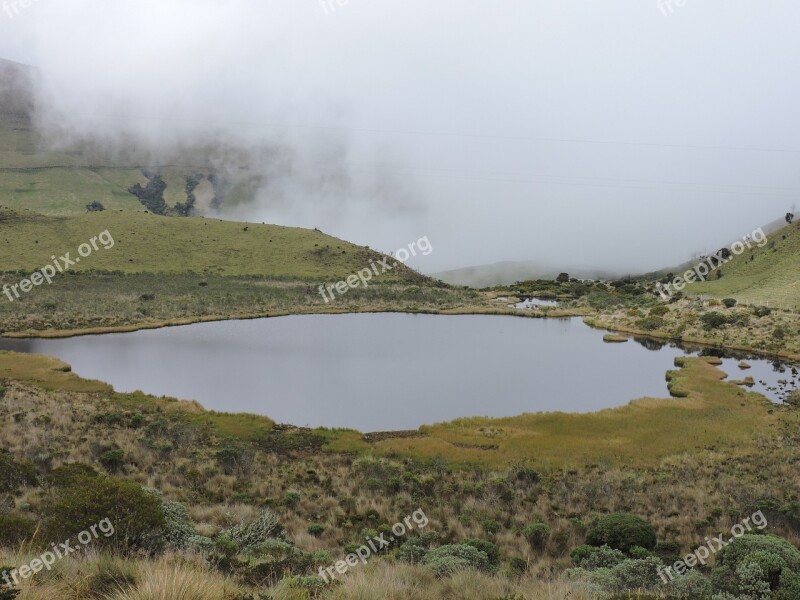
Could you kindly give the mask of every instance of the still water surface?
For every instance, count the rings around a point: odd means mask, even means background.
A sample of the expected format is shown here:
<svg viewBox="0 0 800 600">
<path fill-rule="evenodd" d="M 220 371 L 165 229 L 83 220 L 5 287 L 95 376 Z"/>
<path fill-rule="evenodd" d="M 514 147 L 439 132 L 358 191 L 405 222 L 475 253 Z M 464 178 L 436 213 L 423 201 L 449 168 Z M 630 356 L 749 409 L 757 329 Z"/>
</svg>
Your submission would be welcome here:
<svg viewBox="0 0 800 600">
<path fill-rule="evenodd" d="M 210 410 L 263 414 L 279 422 L 311 426 L 346 427 L 367 431 L 403 430 L 466 416 L 507 416 L 540 411 L 588 412 L 621 405 L 643 396 L 668 397 L 665 373 L 685 350 L 653 341 L 607 344 L 602 341 L 603 332 L 589 328 L 578 319 L 529 319 L 498 316 L 439 316 L 384 313 L 380 314 L 308 315 L 244 321 L 225 321 L 146 331 L 56 340 L 0 340 L 0 348 L 53 355 L 70 364 L 78 375 L 111 383 L 118 392 L 138 391 L 198 401 Z M 724 368 L 736 380 L 748 375 L 772 384 L 786 375 L 777 374 L 770 360 L 749 360 L 752 370 L 740 372 L 731 358 Z"/>
</svg>

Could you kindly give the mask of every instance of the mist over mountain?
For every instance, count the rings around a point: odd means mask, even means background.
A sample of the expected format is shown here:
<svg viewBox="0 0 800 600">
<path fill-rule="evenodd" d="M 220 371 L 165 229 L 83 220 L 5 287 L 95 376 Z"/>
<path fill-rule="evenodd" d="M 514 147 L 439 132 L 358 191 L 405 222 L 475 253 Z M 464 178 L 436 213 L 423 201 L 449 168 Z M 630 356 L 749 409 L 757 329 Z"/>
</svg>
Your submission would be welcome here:
<svg viewBox="0 0 800 600">
<path fill-rule="evenodd" d="M 581 267 L 564 268 L 560 269 L 546 266 L 534 261 L 507 261 L 486 265 L 481 265 L 433 273 L 432 277 L 453 285 L 461 285 L 481 288 L 512 284 L 519 281 L 536 280 L 554 280 L 561 272 L 567 272 L 572 278 L 597 280 L 604 279 L 614 279 L 624 275 L 605 269 Z"/>
<path fill-rule="evenodd" d="M 701 4 L 665 19 L 656 7 L 625 0 L 617 11 L 588 5 L 579 13 L 555 0 L 514 8 L 513 18 L 446 0 L 433 7 L 418 0 L 382 7 L 351 3 L 327 13 L 318 3 L 233 2 L 118 2 L 102 5 L 86 0 L 35 3 L 12 19 L 0 19 L 0 56 L 36 66 L 35 96 L 38 149 L 89 157 L 88 163 L 154 168 L 170 165 L 215 172 L 227 183 L 221 217 L 319 228 L 343 238 L 390 252 L 426 234 L 436 250 L 429 256 L 413 258 L 411 265 L 426 272 L 531 258 L 544 265 L 602 264 L 615 271 L 644 272 L 680 262 L 711 240 L 734 239 L 785 213 L 800 193 L 795 166 L 800 130 L 793 111 L 800 99 L 800 86 L 785 74 L 796 69 L 795 39 L 779 25 L 800 10 L 787 0 L 763 8 L 764 31 L 741 40 L 739 24 L 751 18 L 744 7 L 732 6 L 722 12 Z M 705 52 L 708 27 L 720 34 L 714 59 Z M 574 50 L 587 44 L 604 51 L 589 55 Z M 764 50 L 756 63 L 747 48 L 757 45 Z M 552 22 L 565 23 L 557 37 L 552 33 Z"/>
</svg>

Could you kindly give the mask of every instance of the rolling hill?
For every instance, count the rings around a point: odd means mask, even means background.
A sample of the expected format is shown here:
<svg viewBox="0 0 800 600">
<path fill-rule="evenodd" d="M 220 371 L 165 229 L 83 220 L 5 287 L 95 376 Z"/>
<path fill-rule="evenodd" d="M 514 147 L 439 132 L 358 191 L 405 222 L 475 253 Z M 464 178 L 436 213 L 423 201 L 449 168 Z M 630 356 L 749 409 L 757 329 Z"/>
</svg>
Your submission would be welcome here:
<svg viewBox="0 0 800 600">
<path fill-rule="evenodd" d="M 430 276 L 452 285 L 461 285 L 479 288 L 508 285 L 521 281 L 544 279 L 554 280 L 560 272 L 567 271 L 573 277 L 584 279 L 609 279 L 621 276 L 610 271 L 586 267 L 579 267 L 567 269 L 548 266 L 532 261 L 504 261 L 491 264 L 474 266 L 434 273 Z"/>
<path fill-rule="evenodd" d="M 764 247 L 745 252 L 724 265 L 712 277 L 710 281 L 692 284 L 687 287 L 687 292 L 721 298 L 733 298 L 744 303 L 794 310 L 800 309 L 800 223 L 796 223 L 768 233 L 768 242 Z M 721 278 L 716 277 L 721 271 Z"/>
<path fill-rule="evenodd" d="M 113 247 L 107 249 L 99 242 L 99 249 L 71 268 L 76 271 L 97 270 L 131 273 L 207 273 L 223 276 L 241 276 L 246 275 L 276 277 L 342 279 L 384 257 L 379 253 L 335 238 L 318 231 L 272 225 L 247 224 L 213 219 L 164 217 L 144 212 L 110 211 L 63 217 L 56 217 L 0 206 L 0 263 L 3 271 L 32 271 L 52 262 L 51 257 L 70 252 L 73 259 L 77 256 L 79 245 L 107 230 L 113 239 Z M 424 278 L 401 264 L 381 276 L 381 281 L 419 280 Z"/>
</svg>

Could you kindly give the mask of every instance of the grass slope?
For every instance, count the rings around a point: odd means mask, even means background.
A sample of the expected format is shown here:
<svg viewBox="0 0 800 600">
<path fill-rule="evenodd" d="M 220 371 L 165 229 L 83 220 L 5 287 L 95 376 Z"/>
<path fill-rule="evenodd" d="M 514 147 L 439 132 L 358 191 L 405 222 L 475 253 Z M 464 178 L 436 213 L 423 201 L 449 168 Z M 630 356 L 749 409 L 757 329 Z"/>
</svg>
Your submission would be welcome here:
<svg viewBox="0 0 800 600">
<path fill-rule="evenodd" d="M 686 288 L 691 293 L 708 295 L 718 298 L 734 298 L 744 303 L 793 310 L 800 310 L 800 221 L 770 234 L 768 243 L 762 248 L 756 248 L 752 251 L 747 251 L 721 267 L 722 277 L 707 282 L 692 284 Z"/>
<path fill-rule="evenodd" d="M 72 268 L 76 271 L 98 270 L 128 273 L 193 273 L 232 276 L 263 276 L 334 281 L 344 278 L 382 258 L 377 252 L 348 243 L 317 231 L 271 225 L 245 224 L 220 220 L 162 217 L 146 213 L 116 212 L 109 211 L 66 217 L 54 217 L 0 207 L 0 264 L 4 271 L 32 271 L 52 262 L 51 257 L 70 252 L 73 260 L 77 255 L 79 246 L 107 229 L 116 243 L 108 250 L 101 247 Z M 382 282 L 421 280 L 425 279 L 401 264 L 379 277 Z"/>
<path fill-rule="evenodd" d="M 35 131 L 26 115 L 4 113 L 0 106 L 0 203 L 14 208 L 34 210 L 43 214 L 58 216 L 84 214 L 86 205 L 93 201 L 99 201 L 108 209 L 144 212 L 145 207 L 127 190 L 136 183 L 146 185 L 147 181 L 140 168 L 149 165 L 147 157 L 113 156 L 91 147 L 77 147 L 67 150 L 51 150 L 43 137 Z M 160 169 L 167 186 L 164 195 L 167 205 L 172 207 L 179 202 L 186 202 L 186 177 L 198 173 L 209 174 L 211 167 L 201 166 L 166 166 Z M 201 164 L 204 160 L 186 156 L 187 162 Z"/>
</svg>

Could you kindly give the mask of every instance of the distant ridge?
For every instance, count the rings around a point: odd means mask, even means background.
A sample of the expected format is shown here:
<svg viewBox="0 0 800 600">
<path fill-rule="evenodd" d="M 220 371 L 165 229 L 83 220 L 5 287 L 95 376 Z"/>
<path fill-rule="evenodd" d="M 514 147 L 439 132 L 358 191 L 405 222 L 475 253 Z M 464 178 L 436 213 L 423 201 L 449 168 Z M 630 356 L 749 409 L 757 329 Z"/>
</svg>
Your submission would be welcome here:
<svg viewBox="0 0 800 600">
<path fill-rule="evenodd" d="M 608 270 L 586 267 L 558 268 L 548 267 L 534 261 L 504 261 L 496 263 L 461 268 L 431 274 L 431 276 L 452 285 L 462 285 L 480 288 L 511 284 L 520 281 L 543 279 L 554 279 L 562 272 L 567 272 L 572 277 L 583 279 L 614 279 L 622 275 Z"/>
</svg>

